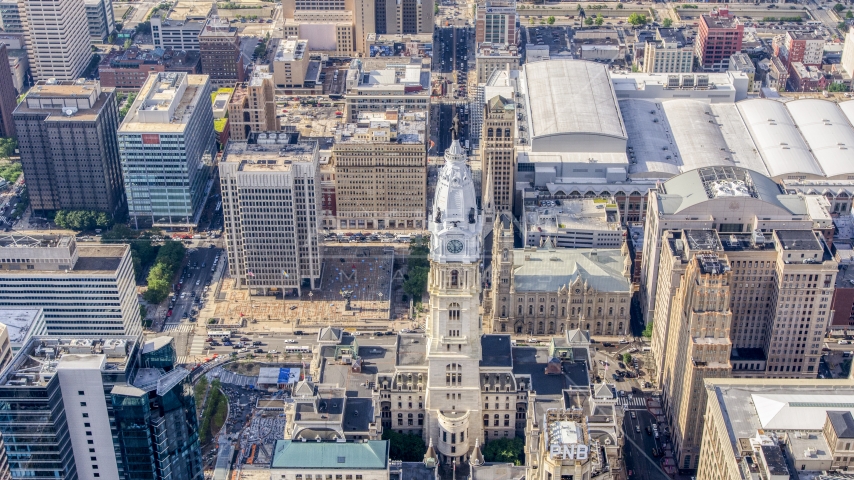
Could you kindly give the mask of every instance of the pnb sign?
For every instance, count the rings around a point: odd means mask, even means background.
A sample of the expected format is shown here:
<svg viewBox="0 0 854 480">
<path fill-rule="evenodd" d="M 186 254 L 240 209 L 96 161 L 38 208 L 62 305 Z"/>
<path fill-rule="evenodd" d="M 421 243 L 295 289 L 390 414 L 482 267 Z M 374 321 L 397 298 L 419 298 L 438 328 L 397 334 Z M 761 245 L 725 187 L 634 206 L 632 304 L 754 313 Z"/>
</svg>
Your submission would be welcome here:
<svg viewBox="0 0 854 480">
<path fill-rule="evenodd" d="M 558 458 L 564 460 L 586 460 L 588 457 L 589 450 L 587 445 L 574 444 L 570 445 L 554 445 L 550 445 L 550 455 L 554 458 Z"/>
</svg>

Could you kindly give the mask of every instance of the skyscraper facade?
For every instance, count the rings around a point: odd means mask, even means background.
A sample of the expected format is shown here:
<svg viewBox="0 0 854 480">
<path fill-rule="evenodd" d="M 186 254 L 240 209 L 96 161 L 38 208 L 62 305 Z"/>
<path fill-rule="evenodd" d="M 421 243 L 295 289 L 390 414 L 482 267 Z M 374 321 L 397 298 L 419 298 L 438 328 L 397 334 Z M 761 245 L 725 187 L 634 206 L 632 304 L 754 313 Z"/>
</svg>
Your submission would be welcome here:
<svg viewBox="0 0 854 480">
<path fill-rule="evenodd" d="M 149 226 L 175 228 L 192 228 L 198 224 L 205 197 L 210 187 L 209 178 L 216 147 L 209 77 L 205 75 L 191 75 L 181 72 L 160 72 L 149 77 L 119 129 L 118 136 L 123 177 L 130 217 L 136 227 Z"/>
<path fill-rule="evenodd" d="M 123 214 L 125 204 L 116 131 L 119 125 L 117 102 L 113 89 L 102 89 L 98 81 L 58 81 L 49 80 L 38 82 L 28 93 L 27 97 L 15 110 L 14 115 L 22 164 L 33 210 L 38 213 L 74 209 L 96 210 L 111 215 Z"/>
</svg>

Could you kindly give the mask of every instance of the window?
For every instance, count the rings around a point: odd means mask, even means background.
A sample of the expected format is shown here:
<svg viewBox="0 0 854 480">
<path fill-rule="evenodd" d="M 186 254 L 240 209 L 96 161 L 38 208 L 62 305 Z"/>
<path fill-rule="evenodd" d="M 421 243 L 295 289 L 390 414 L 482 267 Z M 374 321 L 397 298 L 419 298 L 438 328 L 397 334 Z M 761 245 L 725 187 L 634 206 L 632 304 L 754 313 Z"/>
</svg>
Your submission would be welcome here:
<svg viewBox="0 0 854 480">
<path fill-rule="evenodd" d="M 80 406 L 82 407 L 86 407 L 87 406 L 86 402 L 80 402 Z"/>
<path fill-rule="evenodd" d="M 94 441 L 92 440 L 87 440 L 87 444 L 92 445 L 94 444 Z"/>
<path fill-rule="evenodd" d="M 89 428 L 91 424 L 87 422 L 85 424 L 84 422 L 84 427 Z"/>
<path fill-rule="evenodd" d="M 83 418 L 89 418 L 89 414 L 87 413 L 82 413 Z"/>
<path fill-rule="evenodd" d="M 450 272 L 451 280 L 451 286 L 453 287 L 457 287 L 459 283 L 459 273 L 457 270 L 453 270 Z"/>
<path fill-rule="evenodd" d="M 457 303 L 451 303 L 448 308 L 449 308 L 449 319 L 452 320 L 459 320 L 460 318 L 460 305 Z"/>
<path fill-rule="evenodd" d="M 83 391 L 78 391 L 78 395 L 85 395 L 85 392 Z"/>
</svg>

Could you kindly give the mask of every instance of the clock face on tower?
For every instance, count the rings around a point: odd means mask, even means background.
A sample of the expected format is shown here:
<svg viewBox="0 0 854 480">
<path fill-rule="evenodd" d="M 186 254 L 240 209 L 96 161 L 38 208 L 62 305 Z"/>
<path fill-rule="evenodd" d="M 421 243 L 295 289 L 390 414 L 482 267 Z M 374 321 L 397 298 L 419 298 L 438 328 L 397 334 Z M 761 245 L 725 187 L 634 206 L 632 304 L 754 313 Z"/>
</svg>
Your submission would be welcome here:
<svg viewBox="0 0 854 480">
<path fill-rule="evenodd" d="M 463 249 L 464 245 L 460 240 L 450 240 L 447 244 L 446 249 L 447 247 L 448 252 L 452 254 L 456 254 L 460 253 Z"/>
</svg>

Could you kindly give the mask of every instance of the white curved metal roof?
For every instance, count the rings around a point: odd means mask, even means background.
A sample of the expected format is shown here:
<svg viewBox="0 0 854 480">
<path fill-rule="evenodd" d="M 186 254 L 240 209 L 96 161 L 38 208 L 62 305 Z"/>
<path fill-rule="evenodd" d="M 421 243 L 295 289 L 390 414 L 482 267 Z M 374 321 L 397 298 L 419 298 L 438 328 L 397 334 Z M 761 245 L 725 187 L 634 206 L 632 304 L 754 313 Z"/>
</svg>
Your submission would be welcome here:
<svg viewBox="0 0 854 480">
<path fill-rule="evenodd" d="M 735 166 L 728 146 L 718 126 L 717 121 L 708 103 L 701 102 L 694 100 L 681 99 L 662 102 L 663 107 L 679 151 L 683 171 L 712 166 Z"/>
<path fill-rule="evenodd" d="M 598 63 L 579 60 L 551 60 L 526 64 L 524 68 L 531 114 L 531 132 L 533 137 L 566 133 L 589 133 L 626 138 L 626 133 L 606 66 Z"/>
<path fill-rule="evenodd" d="M 854 129 L 846 116 L 834 102 L 818 99 L 804 99 L 789 102 L 785 104 L 804 138 L 827 178 L 854 173 Z"/>
<path fill-rule="evenodd" d="M 792 174 L 801 174 L 812 175 L 822 177 L 824 173 L 816 160 L 810 152 L 809 147 L 802 137 L 797 128 L 785 105 L 780 102 L 762 99 L 741 101 L 737 105 L 744 121 L 764 161 L 770 175 L 776 178 Z"/>
</svg>

